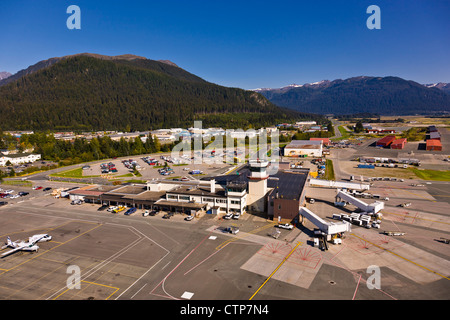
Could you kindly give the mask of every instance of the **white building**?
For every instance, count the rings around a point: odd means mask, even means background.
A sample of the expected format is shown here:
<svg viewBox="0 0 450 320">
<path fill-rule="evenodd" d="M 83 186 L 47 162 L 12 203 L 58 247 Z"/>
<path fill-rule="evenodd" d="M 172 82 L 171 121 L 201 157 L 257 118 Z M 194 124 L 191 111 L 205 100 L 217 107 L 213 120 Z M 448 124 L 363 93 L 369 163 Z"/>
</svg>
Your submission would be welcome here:
<svg viewBox="0 0 450 320">
<path fill-rule="evenodd" d="M 229 184 L 225 187 L 218 185 L 214 179 L 200 182 L 196 185 L 167 183 L 159 182 L 148 182 L 147 187 L 148 191 L 161 192 L 166 192 L 163 197 L 154 203 L 155 206 L 164 207 L 182 207 L 184 208 L 212 210 L 214 214 L 225 213 L 245 213 L 247 195 L 246 184 L 236 183 Z"/>
<path fill-rule="evenodd" d="M 284 148 L 284 156 L 290 157 L 307 156 L 321 157 L 323 152 L 323 141 L 299 140 L 292 140 L 291 143 Z"/>
<path fill-rule="evenodd" d="M 5 166 L 8 161 L 13 165 L 17 165 L 27 163 L 31 163 L 37 161 L 41 159 L 41 155 L 39 154 L 25 153 L 17 154 L 10 154 L 8 155 L 0 154 L 0 166 Z"/>
<path fill-rule="evenodd" d="M 299 126 L 310 125 L 315 125 L 317 124 L 316 121 L 303 121 L 299 122 L 294 123 Z"/>
</svg>

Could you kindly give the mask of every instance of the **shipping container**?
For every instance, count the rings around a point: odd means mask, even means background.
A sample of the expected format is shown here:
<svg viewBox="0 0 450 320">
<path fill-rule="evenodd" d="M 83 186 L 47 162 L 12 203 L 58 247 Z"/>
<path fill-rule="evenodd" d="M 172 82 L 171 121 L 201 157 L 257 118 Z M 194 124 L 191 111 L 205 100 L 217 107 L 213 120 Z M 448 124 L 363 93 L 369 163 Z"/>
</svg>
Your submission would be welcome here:
<svg viewBox="0 0 450 320">
<path fill-rule="evenodd" d="M 358 168 L 371 169 L 375 169 L 375 166 L 374 165 L 364 164 L 360 164 L 359 163 Z"/>
</svg>

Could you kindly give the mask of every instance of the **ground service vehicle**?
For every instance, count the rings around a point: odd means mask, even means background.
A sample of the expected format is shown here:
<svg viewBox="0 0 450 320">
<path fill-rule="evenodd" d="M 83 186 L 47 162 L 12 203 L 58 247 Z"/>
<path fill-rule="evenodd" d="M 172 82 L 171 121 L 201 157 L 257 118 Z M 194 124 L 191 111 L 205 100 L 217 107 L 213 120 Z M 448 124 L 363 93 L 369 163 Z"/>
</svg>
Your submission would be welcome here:
<svg viewBox="0 0 450 320">
<path fill-rule="evenodd" d="M 283 224 L 279 224 L 278 227 L 281 228 L 289 230 L 291 230 L 295 227 L 291 224 L 287 223 Z"/>
</svg>

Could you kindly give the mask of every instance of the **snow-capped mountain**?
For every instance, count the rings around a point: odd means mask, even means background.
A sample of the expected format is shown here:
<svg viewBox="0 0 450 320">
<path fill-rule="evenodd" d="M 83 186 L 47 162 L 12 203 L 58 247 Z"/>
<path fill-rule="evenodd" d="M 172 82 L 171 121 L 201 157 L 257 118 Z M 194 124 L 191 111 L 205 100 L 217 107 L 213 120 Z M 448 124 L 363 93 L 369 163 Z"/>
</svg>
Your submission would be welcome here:
<svg viewBox="0 0 450 320">
<path fill-rule="evenodd" d="M 11 76 L 12 74 L 8 72 L 4 71 L 0 72 L 0 80 L 5 79 Z"/>
<path fill-rule="evenodd" d="M 423 85 L 429 88 L 437 88 L 445 92 L 450 94 L 450 83 L 446 83 L 440 82 L 439 83 L 429 84 L 425 84 Z"/>
<path fill-rule="evenodd" d="M 323 88 L 328 86 L 331 82 L 332 81 L 326 80 L 316 82 L 312 83 L 306 83 L 301 85 L 297 84 L 293 84 L 280 88 L 260 88 L 251 90 L 251 91 L 260 92 L 268 91 L 285 92 L 295 88 L 309 87 L 312 88 Z"/>
</svg>

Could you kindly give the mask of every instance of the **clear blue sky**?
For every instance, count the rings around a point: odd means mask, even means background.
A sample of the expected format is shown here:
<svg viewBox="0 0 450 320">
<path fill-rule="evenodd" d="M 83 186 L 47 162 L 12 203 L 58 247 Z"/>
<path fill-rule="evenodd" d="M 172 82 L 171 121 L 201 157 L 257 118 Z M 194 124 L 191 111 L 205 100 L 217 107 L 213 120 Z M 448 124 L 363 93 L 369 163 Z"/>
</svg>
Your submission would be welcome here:
<svg viewBox="0 0 450 320">
<path fill-rule="evenodd" d="M 364 75 L 371 76 L 397 76 L 422 83 L 450 82 L 450 1 L 446 0 L 369 0 L 292 1 L 214 0 L 103 1 L 99 0 L 0 0 L 0 13 L 2 24 L 0 35 L 0 71 L 16 72 L 44 59 L 84 52 L 114 55 L 129 53 L 153 59 L 168 59 L 190 72 L 217 84 L 248 89 L 263 87 L 280 87 L 294 83 L 298 84 Z M 67 8 L 71 3 L 81 7 L 81 30 L 70 30 L 66 28 Z M 374 4 L 381 8 L 381 30 L 370 30 L 366 27 L 367 7 Z"/>
</svg>

